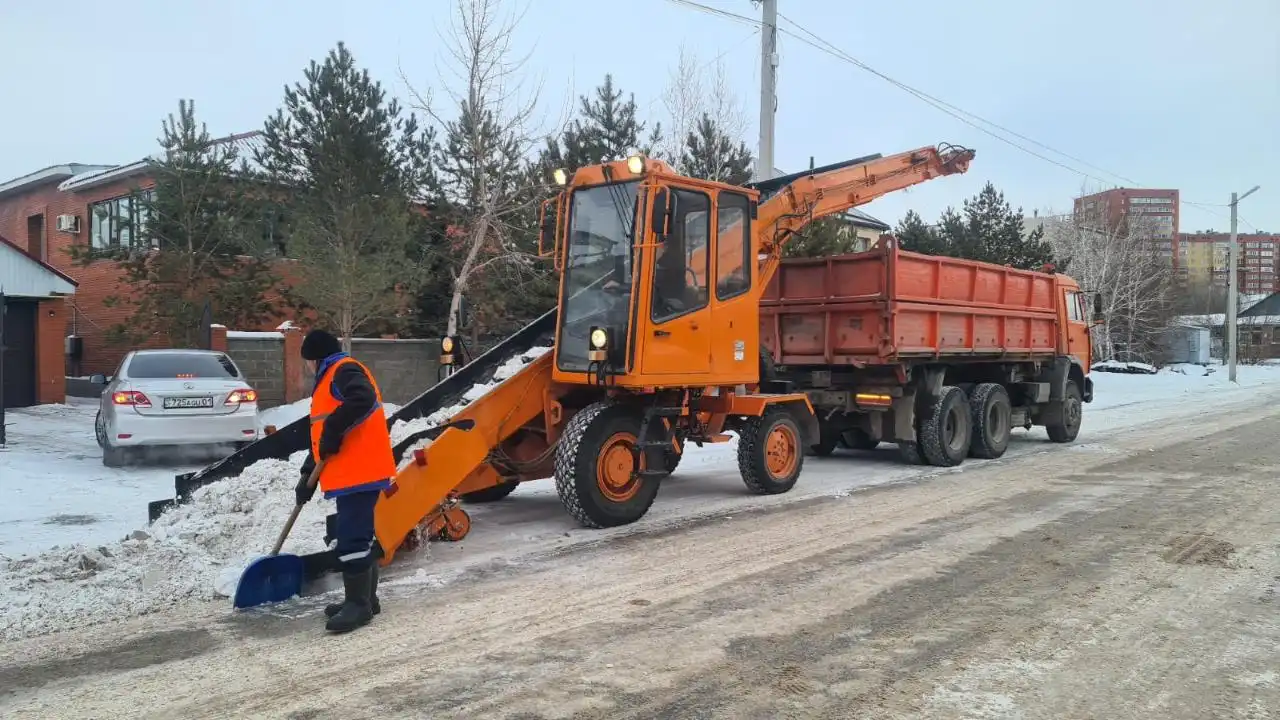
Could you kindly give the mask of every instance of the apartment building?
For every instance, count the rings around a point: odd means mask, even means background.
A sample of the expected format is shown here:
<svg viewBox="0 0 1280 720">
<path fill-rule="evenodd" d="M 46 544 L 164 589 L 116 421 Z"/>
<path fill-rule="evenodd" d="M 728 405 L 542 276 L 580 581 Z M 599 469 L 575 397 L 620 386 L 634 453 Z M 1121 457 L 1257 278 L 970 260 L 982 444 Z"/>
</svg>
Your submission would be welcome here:
<svg viewBox="0 0 1280 720">
<path fill-rule="evenodd" d="M 1264 294 L 1280 290 L 1280 234 L 1256 233 L 1237 235 L 1240 253 L 1237 267 L 1240 292 L 1248 294 Z M 1185 278 L 1189 284 L 1227 286 L 1229 263 L 1229 233 L 1186 233 L 1179 240 L 1182 261 L 1186 270 Z"/>
<path fill-rule="evenodd" d="M 1165 257 L 1176 270 L 1180 268 L 1179 229 L 1179 191 L 1175 189 L 1150 189 L 1116 188 L 1076 199 L 1074 203 L 1074 213 L 1077 222 L 1096 222 L 1112 228 L 1131 223 L 1140 223 L 1149 228 L 1158 251 Z"/>
</svg>

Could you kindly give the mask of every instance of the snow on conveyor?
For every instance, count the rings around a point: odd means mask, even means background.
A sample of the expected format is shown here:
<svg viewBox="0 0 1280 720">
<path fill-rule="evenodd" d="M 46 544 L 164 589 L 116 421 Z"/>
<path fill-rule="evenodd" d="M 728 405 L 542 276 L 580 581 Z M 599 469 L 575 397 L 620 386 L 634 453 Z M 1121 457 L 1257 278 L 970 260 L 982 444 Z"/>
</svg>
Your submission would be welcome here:
<svg viewBox="0 0 1280 720">
<path fill-rule="evenodd" d="M 166 511 L 145 531 L 137 531 L 121 542 L 96 547 L 84 545 L 59 546 L 37 555 L 16 559 L 0 558 L 0 638 L 11 640 L 158 611 L 187 600 L 209 600 L 232 591 L 240 569 L 251 559 L 269 551 L 294 504 L 293 488 L 306 455 L 306 450 L 294 453 L 288 460 L 268 459 L 249 466 L 238 476 L 216 482 L 196 491 L 189 502 Z M 464 394 L 462 403 L 408 422 L 398 422 L 392 429 L 393 442 L 439 424 L 550 349 L 539 346 L 506 360 L 489 382 L 475 385 Z M 333 503 L 317 496 L 301 513 L 281 552 L 301 554 L 324 550 L 325 517 L 333 511 Z"/>
</svg>

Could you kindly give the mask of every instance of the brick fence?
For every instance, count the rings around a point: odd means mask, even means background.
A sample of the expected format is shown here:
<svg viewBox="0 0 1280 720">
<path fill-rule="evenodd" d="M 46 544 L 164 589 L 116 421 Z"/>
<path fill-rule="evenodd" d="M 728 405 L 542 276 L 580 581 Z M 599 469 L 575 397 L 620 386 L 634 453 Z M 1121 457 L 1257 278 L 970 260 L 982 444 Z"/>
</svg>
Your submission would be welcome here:
<svg viewBox="0 0 1280 720">
<path fill-rule="evenodd" d="M 260 407 L 267 408 L 294 402 L 309 396 L 312 382 L 300 355 L 303 333 L 295 327 L 280 331 L 258 332 L 230 331 L 216 324 L 212 330 L 212 349 L 226 352 L 238 365 L 251 386 L 258 391 Z M 355 338 L 352 342 L 352 355 L 371 369 L 386 401 L 402 406 L 437 382 L 439 340 Z M 69 377 L 65 380 L 67 394 L 80 397 L 98 397 L 102 386 L 93 386 L 85 379 Z"/>
<path fill-rule="evenodd" d="M 299 354 L 303 333 L 296 329 L 273 332 L 238 332 L 215 328 L 214 347 L 225 350 L 240 367 L 253 387 L 258 390 L 262 407 L 270 407 L 293 402 L 309 395 L 312 383 Z M 352 356 L 369 367 L 379 384 L 384 400 L 397 404 L 407 403 L 436 382 L 438 365 L 439 341 L 415 339 L 377 339 L 357 338 L 352 340 Z"/>
</svg>

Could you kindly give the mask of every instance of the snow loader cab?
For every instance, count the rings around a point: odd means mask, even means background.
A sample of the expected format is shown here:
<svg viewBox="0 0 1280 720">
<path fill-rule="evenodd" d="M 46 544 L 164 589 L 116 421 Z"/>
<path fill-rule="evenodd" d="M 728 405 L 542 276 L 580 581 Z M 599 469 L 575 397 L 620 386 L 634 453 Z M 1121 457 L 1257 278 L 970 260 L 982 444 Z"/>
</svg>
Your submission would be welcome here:
<svg viewBox="0 0 1280 720">
<path fill-rule="evenodd" d="M 660 160 L 637 157 L 552 174 L 561 191 L 541 206 L 538 251 L 561 273 L 557 309 L 525 330 L 546 321 L 552 348 L 501 378 L 493 374 L 513 358 L 485 353 L 440 383 L 461 397 L 458 378 L 494 379 L 467 404 L 447 410 L 449 427 L 437 426 L 427 441 L 421 432 L 396 446 L 402 462 L 397 478 L 378 501 L 374 523 L 385 566 L 401 548 L 424 539 L 459 540 L 471 524 L 462 504 L 503 499 L 522 482 L 552 477 L 563 506 L 584 526 L 598 528 L 626 525 L 643 517 L 656 498 L 662 480 L 677 468 L 686 444 L 725 443 L 738 436 L 737 464 L 747 490 L 761 495 L 788 492 L 803 469 L 804 449 L 818 436 L 819 424 L 807 394 L 761 392 L 760 302 L 788 239 L 813 220 L 863 204 L 886 193 L 966 169 L 972 151 L 926 148 L 887 157 L 876 155 L 771 181 L 763 190 L 682 176 Z M 414 418 L 445 415 L 439 404 L 415 407 Z"/>
</svg>

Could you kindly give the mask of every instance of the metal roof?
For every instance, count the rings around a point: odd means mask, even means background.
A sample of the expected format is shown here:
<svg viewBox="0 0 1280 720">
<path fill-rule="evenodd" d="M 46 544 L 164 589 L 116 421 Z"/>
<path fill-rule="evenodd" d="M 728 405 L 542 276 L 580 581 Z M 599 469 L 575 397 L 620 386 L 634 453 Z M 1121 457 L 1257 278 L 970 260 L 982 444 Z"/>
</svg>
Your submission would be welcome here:
<svg viewBox="0 0 1280 720">
<path fill-rule="evenodd" d="M 0 183 L 0 197 L 25 191 L 44 184 L 63 180 L 73 177 L 78 174 L 99 172 L 109 169 L 114 166 L 104 165 L 92 165 L 76 163 L 67 163 L 48 167 L 11 180 Z"/>
<path fill-rule="evenodd" d="M 157 153 L 127 164 L 114 166 L 98 166 L 93 171 L 83 172 L 64 180 L 59 186 L 60 191 L 79 191 L 98 186 L 114 181 L 144 173 L 151 164 L 164 160 L 163 153 Z M 261 143 L 262 131 L 251 131 L 213 140 L 212 144 L 231 143 L 239 149 L 241 159 L 247 161 L 251 167 L 255 165 L 254 151 Z"/>
<path fill-rule="evenodd" d="M 0 292 L 9 297 L 44 298 L 75 294 L 77 283 L 68 276 L 47 264 L 33 258 L 5 238 L 0 237 Z"/>
</svg>

